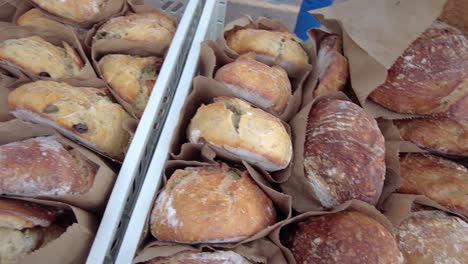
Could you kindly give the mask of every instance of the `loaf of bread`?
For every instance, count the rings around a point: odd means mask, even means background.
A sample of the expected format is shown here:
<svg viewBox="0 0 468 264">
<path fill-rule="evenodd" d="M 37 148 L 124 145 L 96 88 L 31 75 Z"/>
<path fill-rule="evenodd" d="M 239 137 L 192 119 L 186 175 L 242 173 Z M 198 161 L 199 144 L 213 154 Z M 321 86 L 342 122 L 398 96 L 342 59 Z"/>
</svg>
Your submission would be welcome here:
<svg viewBox="0 0 468 264">
<path fill-rule="evenodd" d="M 468 216 L 468 169 L 461 165 L 446 159 L 426 154 L 416 153 L 412 153 L 400 156 L 400 173 L 402 180 L 402 184 L 398 190 L 399 193 L 416 194 L 421 194 L 426 196 L 438 203 Z"/>
<path fill-rule="evenodd" d="M 468 1 L 464 0 L 447 0 L 442 13 L 439 18 L 442 21 L 446 23 L 459 29 L 466 34 L 468 34 L 468 16 L 466 16 L 466 10 L 468 10 Z"/>
<path fill-rule="evenodd" d="M 84 65 L 82 60 L 72 47 L 67 43 L 63 41 L 63 48 L 54 45 L 46 41 L 42 38 L 38 36 L 16 39 L 9 39 L 0 43 L 0 62 L 17 66 L 28 72 L 41 77 L 49 77 L 53 79 L 58 79 L 71 78 L 77 75 Z"/>
<path fill-rule="evenodd" d="M 250 177 L 247 171 L 231 168 L 225 164 L 197 167 L 191 167 L 176 170 L 171 176 L 164 189 L 157 198 L 150 220 L 152 233 L 158 240 L 185 243 L 217 243 L 238 242 L 255 234 L 265 228 L 275 223 L 276 219 L 276 212 L 272 202 Z"/>
<path fill-rule="evenodd" d="M 240 54 L 251 52 L 255 52 L 257 55 L 278 63 L 290 63 L 298 65 L 304 65 L 308 64 L 308 56 L 303 48 L 299 39 L 294 34 L 287 32 L 272 31 L 260 29 L 247 28 L 238 30 L 225 32 L 225 37 L 228 47 Z"/>
<path fill-rule="evenodd" d="M 348 69 L 348 61 L 342 54 L 342 43 L 341 36 L 335 35 L 329 35 L 320 42 L 317 58 L 317 67 L 319 82 L 318 86 L 314 91 L 314 97 L 316 97 L 330 92 L 343 91 L 349 76 Z"/>
<path fill-rule="evenodd" d="M 468 74 L 468 39 L 461 31 L 442 22 L 437 21 L 409 46 L 388 71 L 387 80 L 370 94 L 370 98 L 377 103 L 396 112 L 402 113 L 427 115 L 431 114 L 450 115 L 453 108 L 462 108 L 466 118 L 468 107 Z"/>
<path fill-rule="evenodd" d="M 43 9 L 47 11 L 52 14 L 68 19 L 75 22 L 80 23 L 88 22 L 92 20 L 102 12 L 110 0 L 72 0 L 74 1 L 66 0 L 31 0 L 36 4 Z"/>
<path fill-rule="evenodd" d="M 240 255 L 232 251 L 226 251 L 204 252 L 199 252 L 183 251 L 172 256 L 164 257 L 158 257 L 146 262 L 146 264 L 203 264 L 249 264 L 252 263 Z"/>
<path fill-rule="evenodd" d="M 372 263 L 383 263 L 388 264 L 399 263 L 403 263 L 402 255 L 391 232 L 378 222 L 362 213 L 349 211 L 309 218 L 303 222 L 296 224 L 289 240 L 289 247 L 295 259 L 297 264 L 310 263 L 318 264 L 341 263 L 353 264 Z"/>
<path fill-rule="evenodd" d="M 276 171 L 286 168 L 290 162 L 292 157 L 292 145 L 290 137 L 286 129 L 279 119 L 259 109 L 253 107 L 244 101 L 236 98 L 218 97 L 210 104 L 200 106 L 189 124 L 187 131 L 188 140 L 192 143 L 207 143 L 223 149 L 236 156 L 267 171 Z"/>
<path fill-rule="evenodd" d="M 380 196 L 383 186 L 385 174 L 385 149 L 384 138 L 375 120 L 361 108 L 353 103 L 348 101 L 332 99 L 323 99 L 315 104 L 309 114 L 306 127 L 304 149 L 304 172 L 309 181 L 311 191 L 318 201 L 326 208 L 332 208 L 346 201 L 353 199 L 358 199 L 372 204 L 376 204 Z"/>
<path fill-rule="evenodd" d="M 98 167 L 78 151 L 60 143 L 54 136 L 32 138 L 0 146 L 0 189 L 0 194 L 34 197 L 39 196 L 50 196 L 70 194 L 82 194 L 87 192 L 91 188 Z"/>
<path fill-rule="evenodd" d="M 452 216 L 440 211 L 421 211 L 412 213 L 412 216 L 405 220 L 401 223 L 397 232 L 397 239 L 399 247 L 405 258 L 405 263 L 409 264 L 430 263 L 465 263 L 468 259 L 468 224 L 456 216 Z"/>
<path fill-rule="evenodd" d="M 175 21 L 166 14 L 160 11 L 152 11 L 154 12 L 136 13 L 130 14 L 126 16 L 122 16 L 111 19 L 99 28 L 94 38 L 95 40 L 106 39 L 120 39 L 145 42 L 156 43 L 163 46 L 169 46 L 175 33 L 177 25 Z"/>
<path fill-rule="evenodd" d="M 99 67 L 104 79 L 123 101 L 131 105 L 131 112 L 138 117 L 141 117 L 145 108 L 154 85 L 157 78 L 157 72 L 162 63 L 162 59 L 155 57 L 142 57 L 127 55 L 111 54 L 103 57 L 99 62 Z"/>
<path fill-rule="evenodd" d="M 61 224 L 54 223 L 64 212 L 59 209 L 23 201 L 4 198 L 0 198 L 0 263 L 5 264 L 16 263 L 24 256 L 44 246 L 57 238 L 66 231 L 66 227 L 62 227 Z"/>
<path fill-rule="evenodd" d="M 283 113 L 287 106 L 288 100 L 291 96 L 291 84 L 288 78 L 287 72 L 282 68 L 278 66 L 269 66 L 255 60 L 255 54 L 249 53 L 248 55 L 240 56 L 237 60 L 222 67 L 216 72 L 215 79 L 221 82 L 238 96 L 243 99 L 265 110 L 274 112 L 279 114 Z"/>
<path fill-rule="evenodd" d="M 125 123 L 130 117 L 119 104 L 113 103 L 109 97 L 102 91 L 96 88 L 80 87 L 76 87 L 63 83 L 48 81 L 38 81 L 20 86 L 11 92 L 8 97 L 8 104 L 10 112 L 15 116 L 20 119 L 49 125 L 57 129 L 70 138 L 75 139 L 89 147 L 105 154 L 115 159 L 122 160 L 130 141 L 130 134 L 125 128 Z"/>
<path fill-rule="evenodd" d="M 412 142 L 422 148 L 439 153 L 462 156 L 468 156 L 468 120 L 457 120 L 445 118 L 417 118 L 419 119 L 397 120 L 393 122 L 399 130 L 401 137 L 405 140 Z"/>
<path fill-rule="evenodd" d="M 17 19 L 16 23 L 20 26 L 33 26 L 44 27 L 44 28 L 60 26 L 63 24 L 59 22 L 50 18 L 43 13 L 37 8 L 33 8 L 26 12 Z"/>
</svg>

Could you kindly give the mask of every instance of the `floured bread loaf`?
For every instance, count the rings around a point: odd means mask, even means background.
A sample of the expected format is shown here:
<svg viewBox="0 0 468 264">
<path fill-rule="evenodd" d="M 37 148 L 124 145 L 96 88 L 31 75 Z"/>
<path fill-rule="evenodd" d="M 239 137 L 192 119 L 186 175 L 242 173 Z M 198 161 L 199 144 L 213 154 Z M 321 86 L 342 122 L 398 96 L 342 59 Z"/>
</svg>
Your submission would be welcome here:
<svg viewBox="0 0 468 264">
<path fill-rule="evenodd" d="M 247 171 L 241 171 L 230 167 L 224 164 L 217 165 L 179 169 L 172 174 L 163 191 L 159 194 L 152 212 L 150 221 L 152 233 L 158 240 L 185 243 L 218 243 L 237 242 L 254 235 L 263 229 L 275 223 L 276 219 L 276 212 L 272 202 L 250 177 Z"/>
<path fill-rule="evenodd" d="M 37 76 L 44 77 L 49 77 L 58 80 L 58 79 L 71 78 L 77 76 L 84 64 L 80 57 L 68 43 L 62 42 L 64 48 L 55 46 L 38 36 L 17 39 L 9 39 L 0 43 L 0 62 L 17 66 L 18 67 Z"/>
<path fill-rule="evenodd" d="M 11 92 L 8 97 L 8 104 L 10 112 L 15 116 L 20 119 L 49 125 L 59 130 L 67 136 L 77 140 L 89 147 L 99 151 L 115 159 L 122 160 L 130 141 L 130 133 L 125 127 L 125 122 L 131 118 L 119 104 L 113 103 L 109 97 L 102 91 L 96 88 L 80 87 L 76 87 L 63 83 L 48 81 L 37 81 L 20 86 Z"/>
<path fill-rule="evenodd" d="M 91 187 L 94 181 L 94 177 L 97 171 L 97 165 L 93 163 L 78 151 L 68 146 L 61 144 L 54 136 L 33 138 L 0 146 L 0 189 L 0 194 L 34 197 L 39 196 L 50 196 L 72 194 L 82 194 L 88 191 Z"/>
<path fill-rule="evenodd" d="M 240 255 L 232 251 L 226 251 L 204 252 L 198 252 L 184 251 L 175 255 L 166 257 L 158 257 L 146 262 L 146 264 L 203 264 L 249 264 L 252 263 Z"/>
<path fill-rule="evenodd" d="M 307 123 L 304 147 L 304 167 L 305 175 L 309 180 L 311 191 L 318 201 L 326 208 L 332 208 L 348 200 L 358 199 L 375 205 L 379 199 L 383 186 L 385 174 L 385 149 L 384 138 L 375 120 L 361 108 L 352 102 L 332 99 L 325 99 L 316 103 L 310 111 Z"/>
<path fill-rule="evenodd" d="M 70 20 L 79 23 L 89 22 L 102 12 L 102 11 L 110 0 L 31 0 L 35 3 L 40 7 L 50 13 Z"/>
<path fill-rule="evenodd" d="M 465 263 L 468 259 L 468 224 L 456 216 L 452 216 L 440 211 L 421 211 L 412 213 L 412 216 L 405 220 L 401 223 L 397 232 L 397 239 L 399 247 L 403 254 L 405 259 L 405 263 L 409 264 L 432 263 Z"/>
<path fill-rule="evenodd" d="M 236 98 L 221 97 L 217 97 L 212 104 L 200 106 L 191 121 L 187 131 L 188 140 L 192 143 L 207 143 L 223 149 L 250 163 L 268 171 L 276 171 L 286 168 L 290 162 L 292 157 L 292 145 L 291 140 L 284 126 L 278 118 L 259 109 L 253 107 L 244 101 Z"/>
<path fill-rule="evenodd" d="M 47 28 L 48 27 L 54 27 L 63 25 L 63 24 L 57 21 L 52 19 L 43 13 L 37 8 L 33 8 L 26 12 L 17 19 L 16 23 L 20 26 L 35 26 Z"/>
</svg>

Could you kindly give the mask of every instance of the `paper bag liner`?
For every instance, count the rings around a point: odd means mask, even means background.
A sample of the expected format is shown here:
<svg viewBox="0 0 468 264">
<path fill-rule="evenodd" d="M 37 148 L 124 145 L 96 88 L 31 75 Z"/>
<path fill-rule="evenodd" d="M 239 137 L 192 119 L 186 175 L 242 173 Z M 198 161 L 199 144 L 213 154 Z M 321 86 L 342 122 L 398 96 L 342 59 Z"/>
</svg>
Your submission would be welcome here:
<svg viewBox="0 0 468 264">
<path fill-rule="evenodd" d="M 0 21 L 6 22 L 10 22 L 12 19 L 16 11 L 17 7 L 17 5 L 22 1 L 20 0 L 0 0 Z"/>
<path fill-rule="evenodd" d="M 356 94 L 362 106 L 375 117 L 383 117 L 389 119 L 398 119 L 416 116 L 397 113 L 383 107 L 373 102 L 368 99 L 369 94 L 387 79 L 387 71 L 404 51 L 438 17 L 444 6 L 445 0 L 421 0 L 407 1 L 367 0 L 356 0 L 336 4 L 330 7 L 311 11 L 310 13 L 317 17 L 320 22 L 326 24 L 334 19 L 340 24 L 343 34 L 344 55 L 348 58 L 352 88 Z"/>
<path fill-rule="evenodd" d="M 116 173 L 99 157 L 90 151 L 58 135 L 57 132 L 47 126 L 34 124 L 25 122 L 24 122 L 17 119 L 7 122 L 0 123 L 0 145 L 2 145 L 17 141 L 21 141 L 29 138 L 42 136 L 55 135 L 57 140 L 64 145 L 69 146 L 77 150 L 89 160 L 97 165 L 98 169 L 94 177 L 94 181 L 90 189 L 85 194 L 74 194 L 51 196 L 39 196 L 35 198 L 63 202 L 87 210 L 99 213 L 102 213 L 105 208 L 116 178 Z"/>
<path fill-rule="evenodd" d="M 47 15 L 60 22 L 82 28 L 91 28 L 93 25 L 102 21 L 106 21 L 112 17 L 117 16 L 124 13 L 127 9 L 127 4 L 125 0 L 111 0 L 107 1 L 106 5 L 100 14 L 96 16 L 91 20 L 87 22 L 79 23 L 57 15 L 55 15 L 42 8 L 31 0 L 25 0 L 35 7 L 39 8 Z"/>
<path fill-rule="evenodd" d="M 61 236 L 47 244 L 43 247 L 27 255 L 17 262 L 23 264 L 42 263 L 58 264 L 65 263 L 83 263 L 85 262 L 94 239 L 98 225 L 98 221 L 94 215 L 76 207 L 63 203 L 27 198 L 18 198 L 6 197 L 9 198 L 27 201 L 47 206 L 52 206 L 61 208 L 71 210 L 76 219 L 76 222 L 69 226 L 65 232 Z"/>
<path fill-rule="evenodd" d="M 233 59 L 235 59 L 240 55 L 236 52 L 227 46 L 225 37 L 224 37 L 227 32 L 234 31 L 245 28 L 261 29 L 268 30 L 284 32 L 290 32 L 287 26 L 281 23 L 280 21 L 263 17 L 258 18 L 254 21 L 248 15 L 227 24 L 224 29 L 223 35 L 219 37 L 216 41 L 225 51 L 227 55 Z M 308 74 L 312 69 L 312 65 L 299 65 L 288 62 L 283 62 L 279 65 L 284 68 L 287 72 L 290 77 L 299 77 Z M 270 65 L 274 65 L 275 64 L 274 60 L 265 58 L 257 55 L 257 60 Z M 313 50 L 309 50 L 309 46 L 303 43 L 299 42 L 303 48 L 309 56 L 314 54 Z"/>
<path fill-rule="evenodd" d="M 170 153 L 174 159 L 180 159 L 178 155 L 183 147 L 183 145 L 204 145 L 201 143 L 197 144 L 193 143 L 183 143 L 188 141 L 187 138 L 186 130 L 192 118 L 195 114 L 198 108 L 203 104 L 207 105 L 207 104 L 212 103 L 213 98 L 220 96 L 236 97 L 236 95 L 222 84 L 212 79 L 202 76 L 196 76 L 193 81 L 193 89 L 187 98 L 181 111 L 181 115 L 177 126 L 174 130 L 170 149 Z M 266 176 L 269 181 L 276 182 L 283 182 L 289 178 L 291 167 L 291 162 L 285 169 L 273 172 L 267 172 L 264 170 L 257 168 L 262 174 Z M 206 143 L 216 152 L 218 156 L 223 158 L 241 163 L 241 159 L 219 147 Z M 288 124 L 282 121 L 283 124 L 290 136 L 291 132 Z"/>
<path fill-rule="evenodd" d="M 278 246 L 277 246 L 267 238 L 263 238 L 244 244 L 240 245 L 234 248 L 230 249 L 219 248 L 211 246 L 196 247 L 177 244 L 168 244 L 155 241 L 145 246 L 136 256 L 132 263 L 143 263 L 157 257 L 162 257 L 171 256 L 184 251 L 203 252 L 211 252 L 220 249 L 225 251 L 228 250 L 232 251 L 255 263 L 282 264 L 286 263 L 286 259 Z"/>
<path fill-rule="evenodd" d="M 384 226 L 390 233 L 394 234 L 394 232 L 392 224 L 387 218 L 371 205 L 361 201 L 357 200 L 351 200 L 342 204 L 330 211 L 315 211 L 307 212 L 286 220 L 281 223 L 281 225 L 270 234 L 269 237 L 276 245 L 280 247 L 287 259 L 289 264 L 297 264 L 293 256 L 291 251 L 283 244 L 284 240 L 288 237 L 289 233 L 288 226 L 289 225 L 304 221 L 308 218 L 317 216 L 326 215 L 332 214 L 344 211 L 356 211 L 364 214 L 372 218 Z"/>
<path fill-rule="evenodd" d="M 0 122 L 2 122 L 10 120 L 14 118 L 14 116 L 9 113 L 8 110 L 8 106 L 6 102 L 6 98 L 7 98 L 10 91 L 8 88 L 9 87 L 15 83 L 18 79 L 11 76 L 8 76 L 0 73 Z"/>
<path fill-rule="evenodd" d="M 201 43 L 201 49 L 203 50 L 200 54 L 200 60 L 199 64 L 203 65 L 200 70 L 203 70 L 200 75 L 212 78 L 214 78 L 216 71 L 221 67 L 225 65 L 234 61 L 234 59 L 228 56 L 225 50 L 216 43 L 212 41 L 208 40 Z M 305 80 L 309 74 L 309 71 L 302 71 L 303 75 L 299 76 L 295 78 L 290 78 L 292 93 L 288 100 L 287 106 L 284 111 L 280 114 L 264 109 L 267 112 L 276 116 L 285 121 L 289 121 L 292 117 L 299 109 L 301 104 L 303 87 Z"/>
</svg>

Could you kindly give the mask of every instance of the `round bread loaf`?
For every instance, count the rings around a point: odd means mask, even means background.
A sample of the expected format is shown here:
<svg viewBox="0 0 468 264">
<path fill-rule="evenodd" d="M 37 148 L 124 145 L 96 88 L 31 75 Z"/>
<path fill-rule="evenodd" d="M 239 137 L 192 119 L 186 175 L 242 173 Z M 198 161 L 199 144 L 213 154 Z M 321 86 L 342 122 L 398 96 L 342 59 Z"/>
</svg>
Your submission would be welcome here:
<svg viewBox="0 0 468 264">
<path fill-rule="evenodd" d="M 397 120 L 393 121 L 399 130 L 401 137 L 405 140 L 412 142 L 422 148 L 439 153 L 461 156 L 468 156 L 468 120 L 459 120 L 444 118 L 416 118 L 418 119 Z"/>
<path fill-rule="evenodd" d="M 421 211 L 412 213 L 412 216 L 405 220 L 401 223 L 397 232 L 397 239 L 399 247 L 403 254 L 405 259 L 405 263 L 409 264 L 432 263 L 466 263 L 468 259 L 468 224 L 456 216 L 452 216 L 440 211 Z"/>
<path fill-rule="evenodd" d="M 200 106 L 189 124 L 187 131 L 187 135 L 191 143 L 208 143 L 221 148 L 238 157 L 267 171 L 276 171 L 286 168 L 292 159 L 292 143 L 289 135 L 286 129 L 279 119 L 268 113 L 253 107 L 244 101 L 236 98 L 222 97 L 215 97 L 213 103 Z"/>
<path fill-rule="evenodd" d="M 309 114 L 306 129 L 304 148 L 304 170 L 312 191 L 317 200 L 325 207 L 332 208 L 348 200 L 358 199 L 372 204 L 376 204 L 380 196 L 383 186 L 385 174 L 385 148 L 384 139 L 375 120 L 361 108 L 352 102 L 332 99 L 324 99 L 315 104 Z"/>
<path fill-rule="evenodd" d="M 400 156 L 400 174 L 402 178 L 402 183 L 397 192 L 411 194 L 421 194 L 426 196 L 438 203 L 468 216 L 468 169 L 461 165 L 446 159 L 430 155 L 419 153 L 412 153 Z"/>
<path fill-rule="evenodd" d="M 109 0 L 47 0 L 31 0 L 36 4 L 43 9 L 53 14 L 70 20 L 79 23 L 89 22 L 99 15 L 106 6 Z"/>
<path fill-rule="evenodd" d="M 176 170 L 169 179 L 165 188 L 157 198 L 151 217 L 151 232 L 158 240 L 185 243 L 216 243 L 238 242 L 255 234 L 261 230 L 276 222 L 276 212 L 272 202 L 266 195 L 251 179 L 247 171 L 242 171 L 228 167 L 225 163 L 211 166 L 193 167 Z"/>
<path fill-rule="evenodd" d="M 250 262 L 240 255 L 232 251 L 226 251 L 204 252 L 195 252 L 186 251 L 178 253 L 172 256 L 164 257 L 158 257 L 146 262 L 146 264 L 208 264 L 248 264 L 252 262 Z"/>
<path fill-rule="evenodd" d="M 250 52 L 255 52 L 259 56 L 263 57 L 271 61 L 283 63 L 284 62 L 299 65 L 304 65 L 308 64 L 308 56 L 301 45 L 299 39 L 294 34 L 287 32 L 271 31 L 260 29 L 245 28 L 239 30 L 226 32 L 225 37 L 228 46 L 233 50 L 239 54 L 242 54 Z"/>
<path fill-rule="evenodd" d="M 248 55 L 240 56 L 237 60 L 222 67 L 216 72 L 215 79 L 223 83 L 228 88 L 241 98 L 265 110 L 280 114 L 287 108 L 288 100 L 291 96 L 291 84 L 288 78 L 287 72 L 282 68 L 278 66 L 269 66 L 255 60 L 255 54 L 249 53 Z"/>
<path fill-rule="evenodd" d="M 63 25 L 63 24 L 57 21 L 52 19 L 43 13 L 37 8 L 33 8 L 26 12 L 17 19 L 16 23 L 20 26 L 31 26 L 46 27 L 44 28 L 51 27 L 55 27 Z"/>
<path fill-rule="evenodd" d="M 314 217 L 310 217 L 306 221 L 298 223 L 295 227 L 289 241 L 289 246 L 297 264 L 309 263 L 320 264 L 345 263 L 349 264 L 376 263 L 386 264 L 403 263 L 403 259 L 396 242 L 391 232 L 386 229 L 383 225 L 366 215 L 358 212 L 348 211 Z"/>
</svg>

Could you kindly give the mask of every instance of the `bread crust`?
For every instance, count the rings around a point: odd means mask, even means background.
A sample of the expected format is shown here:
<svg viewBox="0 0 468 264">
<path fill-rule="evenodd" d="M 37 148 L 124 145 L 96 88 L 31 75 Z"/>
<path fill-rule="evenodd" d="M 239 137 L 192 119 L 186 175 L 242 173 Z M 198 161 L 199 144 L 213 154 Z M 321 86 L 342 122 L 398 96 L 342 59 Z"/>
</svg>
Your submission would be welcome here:
<svg viewBox="0 0 468 264">
<path fill-rule="evenodd" d="M 211 166 L 193 167 L 176 170 L 167 183 L 165 188 L 158 197 L 151 215 L 151 232 L 158 240 L 185 243 L 215 243 L 238 242 L 257 233 L 263 229 L 275 223 L 276 219 L 276 212 L 272 202 L 250 177 L 247 171 L 242 171 L 228 167 L 225 163 Z"/>
<path fill-rule="evenodd" d="M 187 134 L 188 138 L 191 143 L 208 143 L 221 148 L 246 161 L 268 171 L 276 171 L 286 168 L 292 159 L 292 143 L 286 129 L 279 119 L 259 109 L 253 107 L 244 101 L 236 98 L 222 97 L 217 97 L 212 104 L 200 106 L 191 121 L 187 129 Z"/>
<path fill-rule="evenodd" d="M 106 6 L 109 0 L 72 0 L 74 1 L 66 0 L 31 0 L 43 9 L 53 14 L 70 20 L 79 23 L 83 23 L 88 22 L 92 20 L 101 13 Z"/>
<path fill-rule="evenodd" d="M 418 153 L 408 153 L 400 157 L 400 173 L 402 180 L 402 185 L 397 191 L 401 193 L 414 194 L 421 194 L 426 196 L 438 203 L 468 216 L 468 169 L 461 165 L 446 159 L 426 154 Z"/>
<path fill-rule="evenodd" d="M 330 99 L 323 99 L 316 103 L 309 113 L 306 129 L 304 149 L 304 172 L 310 183 L 311 190 L 324 207 L 331 208 L 351 199 L 358 199 L 375 205 L 379 199 L 383 186 L 385 174 L 385 146 L 383 136 L 379 129 L 376 121 L 360 107 L 349 101 Z"/>
<path fill-rule="evenodd" d="M 226 251 L 204 252 L 197 252 L 183 251 L 172 256 L 166 257 L 158 257 L 146 262 L 146 264 L 248 264 L 252 262 L 250 262 L 240 255 L 232 251 Z"/>
<path fill-rule="evenodd" d="M 33 8 L 26 12 L 17 19 L 16 24 L 19 26 L 35 26 L 47 28 L 50 27 L 62 26 L 63 24 L 57 21 L 50 18 L 43 13 L 41 12 L 39 8 Z"/>
<path fill-rule="evenodd" d="M 345 263 L 353 264 L 370 263 L 380 263 L 384 264 L 397 263 L 403 263 L 403 259 L 393 236 L 385 227 L 375 220 L 359 212 L 348 211 L 315 217 L 311 217 L 303 222 L 298 223 L 294 228 L 291 237 L 289 246 L 297 263 L 314 263 L 318 264 Z"/>
</svg>

